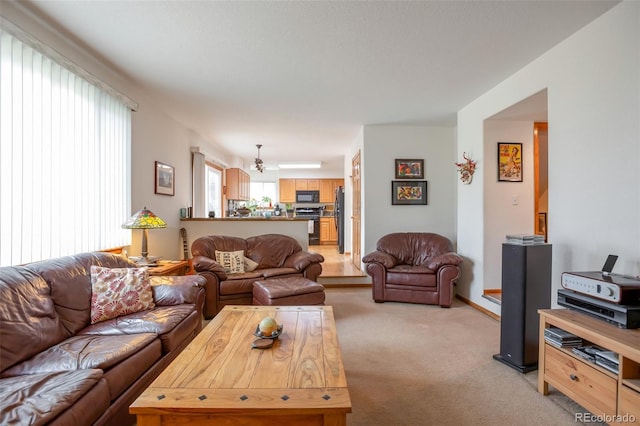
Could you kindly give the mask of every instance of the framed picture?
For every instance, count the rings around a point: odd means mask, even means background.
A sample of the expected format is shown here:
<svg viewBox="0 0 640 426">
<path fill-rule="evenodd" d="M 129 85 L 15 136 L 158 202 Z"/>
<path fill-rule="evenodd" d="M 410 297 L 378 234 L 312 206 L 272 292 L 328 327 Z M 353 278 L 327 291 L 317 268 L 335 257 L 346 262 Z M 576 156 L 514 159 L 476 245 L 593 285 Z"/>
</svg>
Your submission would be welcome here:
<svg viewBox="0 0 640 426">
<path fill-rule="evenodd" d="M 392 205 L 427 205 L 427 181 L 392 181 Z"/>
<path fill-rule="evenodd" d="M 169 195 L 173 197 L 175 189 L 175 172 L 174 167 L 157 161 L 155 163 L 155 194 Z"/>
<path fill-rule="evenodd" d="M 424 179 L 424 159 L 395 159 L 395 179 Z"/>
<path fill-rule="evenodd" d="M 522 143 L 508 143 L 498 142 L 498 181 L 515 182 L 523 182 L 522 156 Z"/>
<path fill-rule="evenodd" d="M 538 214 L 537 221 L 537 225 L 536 234 L 540 235 L 544 235 L 544 241 L 547 242 L 547 213 L 545 212 L 539 212 Z"/>
</svg>

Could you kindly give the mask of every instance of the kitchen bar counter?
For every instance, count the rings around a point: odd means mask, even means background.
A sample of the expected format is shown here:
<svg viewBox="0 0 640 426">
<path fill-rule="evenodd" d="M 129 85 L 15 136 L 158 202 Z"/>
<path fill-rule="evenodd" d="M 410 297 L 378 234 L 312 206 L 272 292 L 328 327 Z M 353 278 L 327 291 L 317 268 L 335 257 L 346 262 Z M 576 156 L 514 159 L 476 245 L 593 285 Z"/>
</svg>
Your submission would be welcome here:
<svg viewBox="0 0 640 426">
<path fill-rule="evenodd" d="M 201 218 L 181 219 L 182 222 L 195 221 L 258 221 L 307 221 L 309 218 L 302 218 L 296 217 L 290 218 L 282 216 L 271 216 L 270 218 L 258 216 L 248 216 L 246 217 L 235 217 L 213 218 Z"/>
<path fill-rule="evenodd" d="M 307 251 L 309 244 L 309 227 L 307 218 L 289 218 L 281 216 L 272 218 L 258 217 L 239 217 L 217 218 L 201 218 L 181 219 L 180 223 L 180 227 L 186 230 L 189 250 L 193 241 L 201 236 L 216 235 L 235 236 L 243 238 L 266 234 L 281 234 L 290 236 L 297 240 L 303 249 Z"/>
</svg>

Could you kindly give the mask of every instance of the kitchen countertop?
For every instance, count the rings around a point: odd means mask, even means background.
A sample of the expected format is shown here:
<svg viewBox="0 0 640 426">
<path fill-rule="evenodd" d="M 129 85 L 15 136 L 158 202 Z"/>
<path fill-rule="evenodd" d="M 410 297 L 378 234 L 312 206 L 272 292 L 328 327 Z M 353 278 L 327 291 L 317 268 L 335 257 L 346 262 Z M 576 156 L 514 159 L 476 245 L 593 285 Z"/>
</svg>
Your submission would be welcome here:
<svg viewBox="0 0 640 426">
<path fill-rule="evenodd" d="M 269 218 L 263 217 L 258 217 L 250 216 L 248 217 L 235 217 L 213 218 L 182 218 L 181 221 L 306 221 L 310 218 L 296 217 L 290 218 L 283 216 L 273 216 Z"/>
</svg>

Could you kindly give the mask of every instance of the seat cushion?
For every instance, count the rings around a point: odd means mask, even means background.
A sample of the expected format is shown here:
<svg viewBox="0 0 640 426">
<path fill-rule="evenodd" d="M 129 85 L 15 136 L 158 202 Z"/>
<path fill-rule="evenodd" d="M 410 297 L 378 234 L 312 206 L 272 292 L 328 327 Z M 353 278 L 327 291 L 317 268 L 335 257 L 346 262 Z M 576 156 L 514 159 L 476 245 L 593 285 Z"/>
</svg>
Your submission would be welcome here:
<svg viewBox="0 0 640 426">
<path fill-rule="evenodd" d="M 387 271 L 386 278 L 386 284 L 388 285 L 411 286 L 420 288 L 422 287 L 437 288 L 437 276 L 434 272 L 427 268 L 423 267 L 403 265 L 400 265 Z"/>
<path fill-rule="evenodd" d="M 318 305 L 324 303 L 325 298 L 324 291 L 324 287 L 320 284 L 302 277 L 290 277 L 286 278 L 257 281 L 254 283 L 253 294 L 254 303 L 260 305 Z"/>
<path fill-rule="evenodd" d="M 18 364 L 3 372 L 1 377 L 10 377 L 27 374 L 35 374 L 84 369 L 106 369 L 133 355 L 156 339 L 156 335 L 152 333 L 140 333 L 142 334 L 105 336 L 99 335 L 80 335 L 74 336 L 37 354 L 28 360 Z"/>
<path fill-rule="evenodd" d="M 182 344 L 185 337 L 180 335 L 174 336 L 174 329 L 187 326 L 191 328 L 195 327 L 199 329 L 196 324 L 190 321 L 184 322 L 185 319 L 195 312 L 194 305 L 188 304 L 181 304 L 183 305 L 158 307 L 151 310 L 136 313 L 106 321 L 94 324 L 82 330 L 79 334 L 108 336 L 129 335 L 144 333 L 152 333 L 158 335 L 162 343 L 162 351 L 166 354 Z M 182 332 L 191 335 L 193 330 Z"/>
<path fill-rule="evenodd" d="M 85 411 L 83 420 L 88 424 L 97 418 L 99 414 L 109 407 L 109 393 L 105 382 L 99 381 L 103 375 L 102 370 L 94 369 L 80 370 L 34 374 L 0 379 L 0 398 L 3 407 L 0 411 L 0 424 L 6 425 L 15 424 L 43 425 L 49 423 L 72 406 L 85 395 L 91 395 L 91 408 Z"/>
</svg>

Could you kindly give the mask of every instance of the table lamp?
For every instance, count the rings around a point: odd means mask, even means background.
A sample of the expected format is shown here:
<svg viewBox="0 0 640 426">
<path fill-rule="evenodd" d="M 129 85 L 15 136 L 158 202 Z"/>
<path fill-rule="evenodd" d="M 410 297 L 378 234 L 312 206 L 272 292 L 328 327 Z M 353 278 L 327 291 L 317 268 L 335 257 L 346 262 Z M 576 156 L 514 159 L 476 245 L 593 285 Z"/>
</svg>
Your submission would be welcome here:
<svg viewBox="0 0 640 426">
<path fill-rule="evenodd" d="M 143 231 L 141 254 L 140 258 L 130 257 L 139 265 L 155 265 L 157 258 L 152 257 L 148 258 L 147 239 L 147 229 L 166 228 L 166 223 L 145 207 L 134 214 L 122 225 L 122 228 L 129 229 L 142 229 Z"/>
</svg>

